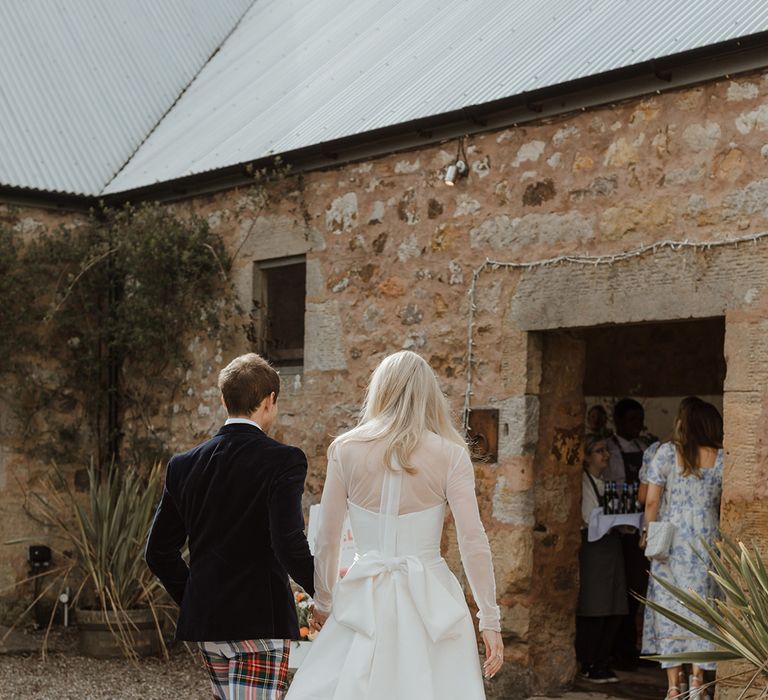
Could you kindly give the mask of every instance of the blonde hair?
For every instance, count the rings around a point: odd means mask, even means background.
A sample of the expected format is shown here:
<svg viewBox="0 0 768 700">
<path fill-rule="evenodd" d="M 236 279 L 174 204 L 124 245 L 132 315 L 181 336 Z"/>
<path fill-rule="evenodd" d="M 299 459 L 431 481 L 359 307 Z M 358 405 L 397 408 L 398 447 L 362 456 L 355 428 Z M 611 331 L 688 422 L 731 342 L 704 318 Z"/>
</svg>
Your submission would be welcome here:
<svg viewBox="0 0 768 700">
<path fill-rule="evenodd" d="M 377 440 L 385 440 L 384 463 L 389 468 L 394 470 L 394 460 L 409 474 L 417 471 L 410 464 L 410 458 L 425 431 L 430 431 L 447 440 L 468 449 L 465 441 L 451 421 L 449 405 L 429 364 L 417 354 L 410 351 L 401 351 L 385 358 L 373 372 L 366 393 L 358 426 L 333 440 L 329 453 L 341 443 L 352 440 L 365 442 Z"/>
</svg>

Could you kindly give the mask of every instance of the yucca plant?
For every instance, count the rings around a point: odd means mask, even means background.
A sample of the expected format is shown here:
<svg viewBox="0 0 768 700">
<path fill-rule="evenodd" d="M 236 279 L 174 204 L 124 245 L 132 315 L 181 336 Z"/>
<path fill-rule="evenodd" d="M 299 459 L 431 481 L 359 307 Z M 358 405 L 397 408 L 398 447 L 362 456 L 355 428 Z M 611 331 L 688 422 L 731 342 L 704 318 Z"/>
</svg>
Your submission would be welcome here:
<svg viewBox="0 0 768 700">
<path fill-rule="evenodd" d="M 59 591 L 67 584 L 73 591 L 72 602 L 76 609 L 100 611 L 126 657 L 136 659 L 136 625 L 130 620 L 129 612 L 139 610 L 151 610 L 160 649 L 167 655 L 161 628 L 164 610 L 161 587 L 144 562 L 143 551 L 145 540 L 162 487 L 163 470 L 159 462 L 144 472 L 134 467 L 113 465 L 102 474 L 91 464 L 88 470 L 90 488 L 85 495 L 76 493 L 58 467 L 54 466 L 40 488 L 30 494 L 30 514 L 57 533 L 67 543 L 61 549 L 66 563 L 43 575 L 57 578 L 44 588 L 43 594 L 59 583 Z"/>
<path fill-rule="evenodd" d="M 768 575 L 764 561 L 756 547 L 751 549 L 742 543 L 725 539 L 713 547 L 702 541 L 702 547 L 711 564 L 708 574 L 716 581 L 722 592 L 722 599 L 708 600 L 693 591 L 681 588 L 657 576 L 653 578 L 696 617 L 685 616 L 653 601 L 644 599 L 645 604 L 687 630 L 715 645 L 714 650 L 648 657 L 660 661 L 673 661 L 679 663 L 699 663 L 717 661 L 743 661 L 751 666 L 750 677 L 741 696 L 757 685 L 763 685 L 760 697 L 768 697 Z"/>
</svg>

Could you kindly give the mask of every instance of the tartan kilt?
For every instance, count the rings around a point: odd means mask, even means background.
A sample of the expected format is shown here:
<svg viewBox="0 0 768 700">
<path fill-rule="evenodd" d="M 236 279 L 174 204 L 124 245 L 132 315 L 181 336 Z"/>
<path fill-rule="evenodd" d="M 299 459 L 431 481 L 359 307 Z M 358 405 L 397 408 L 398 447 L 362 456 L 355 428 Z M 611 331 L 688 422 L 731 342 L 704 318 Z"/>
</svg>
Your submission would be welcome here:
<svg viewBox="0 0 768 700">
<path fill-rule="evenodd" d="M 214 644 L 204 643 L 200 645 L 204 665 L 210 677 L 214 700 L 282 700 L 288 688 L 287 676 L 290 647 L 290 640 L 280 640 L 279 646 L 265 640 L 249 640 Z"/>
</svg>

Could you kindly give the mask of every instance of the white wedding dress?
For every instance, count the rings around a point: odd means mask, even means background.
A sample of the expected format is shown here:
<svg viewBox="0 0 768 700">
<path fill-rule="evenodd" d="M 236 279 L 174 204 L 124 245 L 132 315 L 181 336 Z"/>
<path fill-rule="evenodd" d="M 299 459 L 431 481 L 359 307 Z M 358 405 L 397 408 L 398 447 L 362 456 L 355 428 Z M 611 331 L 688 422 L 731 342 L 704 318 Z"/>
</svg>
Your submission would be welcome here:
<svg viewBox="0 0 768 700">
<path fill-rule="evenodd" d="M 315 606 L 331 613 L 291 684 L 286 700 L 480 700 L 485 698 L 476 637 L 462 588 L 441 556 L 440 547 L 446 502 L 455 518 L 462 561 L 479 609 L 480 629 L 500 630 L 489 544 L 479 516 L 474 487 L 474 469 L 464 449 L 427 432 L 410 460 L 417 471 L 416 475 L 383 467 L 381 444 L 349 441 L 336 448 L 329 462 L 323 495 L 315 560 Z M 342 524 L 348 509 L 357 552 L 356 560 L 342 580 L 338 580 L 339 546 Z"/>
</svg>

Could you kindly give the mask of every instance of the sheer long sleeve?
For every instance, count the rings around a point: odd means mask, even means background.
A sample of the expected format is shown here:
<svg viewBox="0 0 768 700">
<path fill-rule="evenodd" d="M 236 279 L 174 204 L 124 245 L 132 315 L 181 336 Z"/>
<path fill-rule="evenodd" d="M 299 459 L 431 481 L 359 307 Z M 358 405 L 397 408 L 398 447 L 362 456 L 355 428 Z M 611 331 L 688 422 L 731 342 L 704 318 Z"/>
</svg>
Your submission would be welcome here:
<svg viewBox="0 0 768 700">
<path fill-rule="evenodd" d="M 490 546 L 480 517 L 475 490 L 474 468 L 468 455 L 464 450 L 449 472 L 446 490 L 446 496 L 455 520 L 462 563 L 468 579 L 472 593 L 479 610 L 479 630 L 489 630 L 500 631 L 500 614 L 496 599 L 496 588 Z"/>
<path fill-rule="evenodd" d="M 332 590 L 338 579 L 342 529 L 347 509 L 347 490 L 342 474 L 338 456 L 338 449 L 334 449 L 329 453 L 326 477 L 322 494 L 319 524 L 315 548 L 315 559 L 314 580 L 315 590 L 314 603 L 319 612 L 330 613 L 332 599 Z"/>
</svg>

